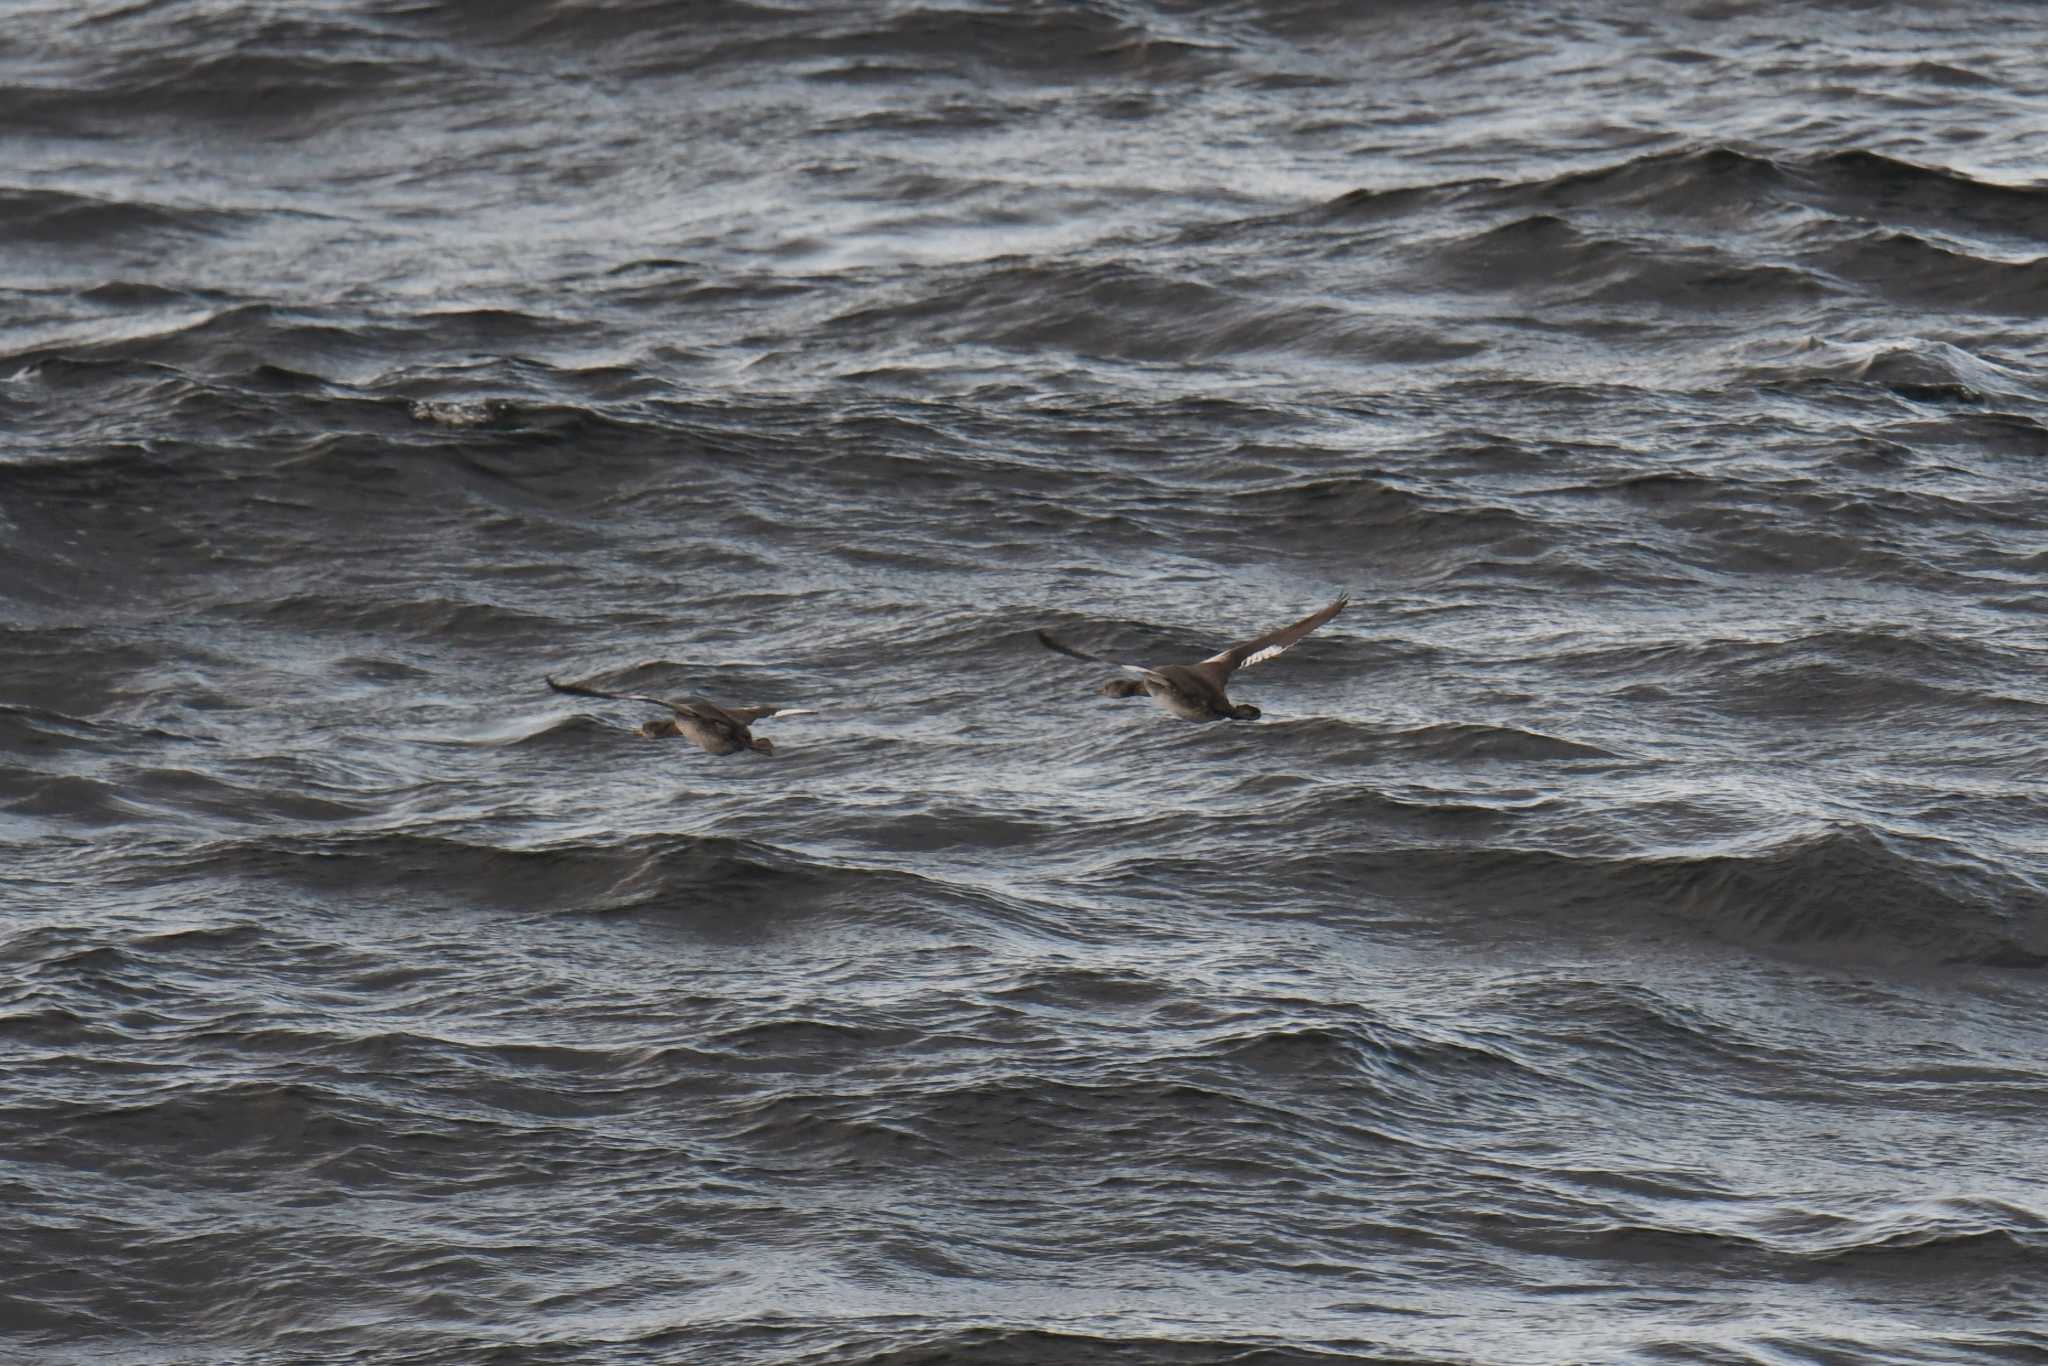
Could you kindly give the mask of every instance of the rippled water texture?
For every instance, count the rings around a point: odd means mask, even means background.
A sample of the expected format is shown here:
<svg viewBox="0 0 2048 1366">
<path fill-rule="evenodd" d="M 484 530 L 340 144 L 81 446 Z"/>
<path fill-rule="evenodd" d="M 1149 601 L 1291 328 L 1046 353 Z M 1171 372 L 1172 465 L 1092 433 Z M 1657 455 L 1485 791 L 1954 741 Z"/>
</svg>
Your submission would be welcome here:
<svg viewBox="0 0 2048 1366">
<path fill-rule="evenodd" d="M 9 1361 L 1287 1366 L 1334 1362 L 2015 1362 L 2048 1360 L 2048 805 L 2044 805 L 2048 15 L 2028 4 L 685 4 L 635 0 L 13 0 L 0 26 L 0 1356 Z M 1202 726 L 1096 692 L 1109 671 L 1041 649 L 1036 630 L 1139 663 L 1191 662 L 1348 591 L 1345 614 L 1232 686 L 1264 719 Z M 652 708 L 548 693 L 544 673 L 612 690 L 816 709 L 756 726 L 778 752 L 720 757 L 632 733 Z"/>
</svg>

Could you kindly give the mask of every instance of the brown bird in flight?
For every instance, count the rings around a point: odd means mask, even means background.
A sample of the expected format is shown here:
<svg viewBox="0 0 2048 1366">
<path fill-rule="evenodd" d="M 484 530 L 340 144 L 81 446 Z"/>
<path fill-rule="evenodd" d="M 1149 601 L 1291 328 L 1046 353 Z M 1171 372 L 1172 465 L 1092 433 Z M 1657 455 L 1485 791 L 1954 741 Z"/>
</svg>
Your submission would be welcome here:
<svg viewBox="0 0 2048 1366">
<path fill-rule="evenodd" d="M 1232 672 L 1277 656 L 1340 613 L 1349 601 L 1346 593 L 1327 606 L 1291 624 L 1226 649 L 1200 663 L 1149 668 L 1081 651 L 1040 629 L 1036 635 L 1047 648 L 1070 657 L 1115 666 L 1136 676 L 1131 679 L 1112 679 L 1100 690 L 1112 698 L 1148 695 L 1167 711 L 1189 720 L 1258 719 L 1261 709 L 1248 704 L 1232 704 L 1225 689 Z"/>
<path fill-rule="evenodd" d="M 711 754 L 722 755 L 751 750 L 769 755 L 775 751 L 772 740 L 751 735 L 750 726 L 753 722 L 779 716 L 812 714 L 810 709 L 763 707 L 722 707 L 698 696 L 675 701 L 644 694 L 624 694 L 558 682 L 550 676 L 545 681 L 556 692 L 570 695 L 653 704 L 673 712 L 673 718 L 660 718 L 643 723 L 638 733 L 649 738 L 685 737 Z"/>
</svg>

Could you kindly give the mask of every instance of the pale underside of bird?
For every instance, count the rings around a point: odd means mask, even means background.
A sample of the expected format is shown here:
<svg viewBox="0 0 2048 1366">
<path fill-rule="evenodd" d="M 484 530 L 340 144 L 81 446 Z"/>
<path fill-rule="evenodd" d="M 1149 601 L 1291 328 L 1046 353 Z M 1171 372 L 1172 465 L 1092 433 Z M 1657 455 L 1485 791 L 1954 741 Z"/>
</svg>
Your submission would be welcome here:
<svg viewBox="0 0 2048 1366">
<path fill-rule="evenodd" d="M 1274 658 L 1336 616 L 1349 602 L 1348 593 L 1296 622 L 1235 645 L 1195 664 L 1147 667 L 1083 651 L 1040 629 L 1038 639 L 1048 648 L 1070 657 L 1120 668 L 1133 677 L 1107 681 L 1100 691 L 1112 697 L 1148 696 L 1174 715 L 1191 720 L 1257 719 L 1262 713 L 1256 706 L 1232 703 L 1227 694 L 1227 684 L 1234 671 Z"/>
<path fill-rule="evenodd" d="M 713 755 L 731 754 L 750 750 L 766 754 L 774 753 L 774 741 L 751 734 L 751 723 L 780 716 L 811 714 L 811 709 L 767 707 L 723 707 L 699 696 L 670 700 L 646 694 L 625 694 L 559 682 L 550 676 L 545 681 L 555 692 L 577 696 L 644 703 L 667 709 L 673 716 L 644 722 L 638 732 L 647 738 L 685 737 Z"/>
</svg>

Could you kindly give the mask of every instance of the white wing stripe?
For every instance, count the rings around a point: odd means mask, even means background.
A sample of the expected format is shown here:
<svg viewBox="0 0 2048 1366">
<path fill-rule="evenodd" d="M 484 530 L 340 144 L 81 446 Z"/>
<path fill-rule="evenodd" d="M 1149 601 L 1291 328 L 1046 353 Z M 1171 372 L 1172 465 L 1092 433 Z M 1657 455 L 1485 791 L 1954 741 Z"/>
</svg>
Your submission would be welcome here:
<svg viewBox="0 0 2048 1366">
<path fill-rule="evenodd" d="M 1274 644 L 1266 647 L 1245 657 L 1239 664 L 1239 668 L 1248 667 L 1276 656 L 1288 649 L 1289 644 Z"/>
</svg>

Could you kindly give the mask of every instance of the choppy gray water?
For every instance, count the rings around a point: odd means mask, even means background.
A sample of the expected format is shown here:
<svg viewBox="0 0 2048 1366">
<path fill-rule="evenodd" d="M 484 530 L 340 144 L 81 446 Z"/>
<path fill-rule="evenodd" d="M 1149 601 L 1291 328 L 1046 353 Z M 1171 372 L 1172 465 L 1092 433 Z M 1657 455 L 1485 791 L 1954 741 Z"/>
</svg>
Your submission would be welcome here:
<svg viewBox="0 0 2048 1366">
<path fill-rule="evenodd" d="M 2048 17 L 2032 6 L 1347 4 L 711 5 L 596 0 L 14 0 L 0 30 L 0 1356 L 27 1362 L 769 1363 L 1895 1362 L 2048 1360 L 2048 803 L 2044 803 L 2048 458 Z M 1040 649 L 1035 628 L 1152 661 L 1192 660 L 1350 589 L 1350 611 L 1234 688 L 1266 718 L 1204 727 L 1094 694 L 1103 672 Z M 724 758 L 631 735 L 645 709 L 549 695 L 541 676 L 820 709 L 760 725 L 780 752 Z"/>
</svg>

